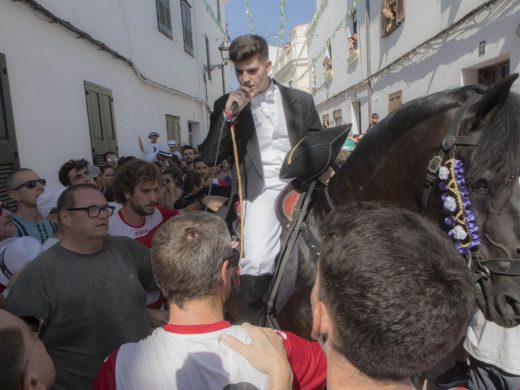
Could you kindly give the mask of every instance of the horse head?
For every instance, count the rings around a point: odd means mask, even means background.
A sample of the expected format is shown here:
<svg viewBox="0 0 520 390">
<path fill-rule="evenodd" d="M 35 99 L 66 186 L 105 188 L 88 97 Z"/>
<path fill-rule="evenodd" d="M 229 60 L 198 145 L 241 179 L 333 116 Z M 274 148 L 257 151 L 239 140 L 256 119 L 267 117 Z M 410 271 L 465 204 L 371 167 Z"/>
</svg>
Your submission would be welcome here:
<svg viewBox="0 0 520 390">
<path fill-rule="evenodd" d="M 517 326 L 520 322 L 520 96 L 509 91 L 519 75 L 516 74 L 502 80 L 484 92 L 481 98 L 469 108 L 461 121 L 461 134 L 467 136 L 476 135 L 480 139 L 475 147 L 459 147 L 455 157 L 464 162 L 464 176 L 471 203 L 470 207 L 478 227 L 477 238 L 480 242 L 477 251 L 473 253 L 472 264 L 478 278 L 477 289 L 477 304 L 487 319 L 505 327 Z"/>
<path fill-rule="evenodd" d="M 371 133 L 366 135 L 329 183 L 327 191 L 318 192 L 312 204 L 312 211 L 306 221 L 310 230 L 317 234 L 317 225 L 327 222 L 327 217 L 333 207 L 357 201 L 378 201 L 393 204 L 412 211 L 424 213 L 437 220 L 453 236 L 454 226 L 446 227 L 445 197 L 438 178 L 440 161 L 453 167 L 457 163 L 463 190 L 455 192 L 460 210 L 465 211 L 465 222 L 471 242 L 462 250 L 459 236 L 458 249 L 470 262 L 478 280 L 475 284 L 478 305 L 488 320 L 504 327 L 520 325 L 520 96 L 510 91 L 518 75 L 513 75 L 488 88 L 472 85 L 437 93 L 405 103 L 377 124 Z M 315 272 L 315 260 L 300 239 L 293 256 L 297 261 L 292 294 L 279 316 L 287 319 L 286 326 L 305 336 L 309 330 L 310 307 L 308 303 Z M 425 174 L 432 172 L 429 195 L 425 197 Z M 447 137 L 451 130 L 456 130 L 454 137 Z M 437 155 L 437 166 L 430 165 Z"/>
</svg>

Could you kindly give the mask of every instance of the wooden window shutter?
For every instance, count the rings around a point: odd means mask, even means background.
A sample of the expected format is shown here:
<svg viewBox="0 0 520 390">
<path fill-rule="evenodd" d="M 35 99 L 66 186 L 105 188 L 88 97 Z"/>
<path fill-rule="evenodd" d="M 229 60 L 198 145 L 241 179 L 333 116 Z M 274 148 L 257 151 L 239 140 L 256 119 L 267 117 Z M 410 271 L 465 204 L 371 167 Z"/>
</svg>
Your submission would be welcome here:
<svg viewBox="0 0 520 390">
<path fill-rule="evenodd" d="M 172 38 L 172 33 L 171 16 L 170 9 L 169 0 L 156 0 L 158 27 L 159 31 L 163 33 L 170 38 Z"/>
<path fill-rule="evenodd" d="M 16 204 L 8 195 L 7 189 L 5 186 L 5 180 L 11 173 L 19 168 L 18 152 L 16 138 L 14 123 L 14 117 L 12 109 L 9 86 L 7 67 L 5 55 L 0 52 L 0 199 L 6 207 L 12 211 L 16 211 Z"/>
<path fill-rule="evenodd" d="M 335 123 L 336 127 L 337 126 L 342 124 L 342 110 L 340 109 L 333 111 L 333 116 Z"/>
<path fill-rule="evenodd" d="M 405 13 L 404 4 L 405 0 L 396 0 L 396 21 L 398 24 L 402 22 L 403 21 L 405 17 Z"/>
<path fill-rule="evenodd" d="M 192 36 L 191 15 L 191 6 L 185 0 L 181 0 L 181 14 L 183 29 L 184 47 L 185 51 L 191 55 L 193 55 L 193 40 Z"/>
<path fill-rule="evenodd" d="M 85 81 L 85 90 L 88 121 L 90 134 L 93 162 L 97 165 L 102 166 L 104 162 L 103 157 L 104 153 L 109 151 L 117 153 L 118 150 L 114 116 L 112 92 L 111 90 L 95 84 Z"/>
<path fill-rule="evenodd" d="M 393 111 L 399 107 L 402 103 L 402 90 L 400 90 L 393 93 L 389 94 L 389 107 L 388 109 L 389 113 Z"/>
<path fill-rule="evenodd" d="M 167 130 L 168 140 L 174 140 L 176 141 L 179 146 L 181 142 L 180 131 L 180 117 L 175 116 L 166 114 L 166 124 Z"/>
</svg>

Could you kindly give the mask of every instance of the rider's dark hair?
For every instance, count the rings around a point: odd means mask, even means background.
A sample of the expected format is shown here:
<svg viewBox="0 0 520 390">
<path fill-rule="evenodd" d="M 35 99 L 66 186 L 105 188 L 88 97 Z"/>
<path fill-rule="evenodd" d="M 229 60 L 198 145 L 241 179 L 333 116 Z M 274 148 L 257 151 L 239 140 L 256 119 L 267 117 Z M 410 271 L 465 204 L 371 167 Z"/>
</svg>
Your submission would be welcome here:
<svg viewBox="0 0 520 390">
<path fill-rule="evenodd" d="M 396 207 L 373 202 L 367 202 L 337 208 L 320 228 L 322 246 L 319 264 L 319 298 L 325 305 L 331 317 L 335 335 L 329 335 L 332 347 L 340 353 L 358 369 L 366 375 L 377 380 L 390 381 L 402 380 L 414 374 L 425 372 L 451 351 L 462 338 L 474 303 L 474 298 L 470 274 L 463 259 L 456 251 L 452 242 L 434 223 L 425 217 Z"/>
<path fill-rule="evenodd" d="M 267 41 L 263 37 L 256 35 L 243 35 L 238 37 L 231 42 L 229 53 L 230 58 L 232 62 L 247 60 L 257 55 L 262 62 L 269 60 L 268 46 Z"/>
</svg>

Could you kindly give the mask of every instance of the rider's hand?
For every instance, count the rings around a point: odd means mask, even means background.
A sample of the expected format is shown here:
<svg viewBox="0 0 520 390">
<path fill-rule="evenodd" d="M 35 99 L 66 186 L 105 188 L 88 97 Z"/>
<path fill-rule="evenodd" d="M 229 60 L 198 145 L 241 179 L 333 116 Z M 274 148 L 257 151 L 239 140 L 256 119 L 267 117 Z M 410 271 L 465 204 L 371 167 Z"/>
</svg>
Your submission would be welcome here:
<svg viewBox="0 0 520 390">
<path fill-rule="evenodd" d="M 238 103 L 237 104 L 237 109 L 234 114 L 235 116 L 250 102 L 251 98 L 251 92 L 249 87 L 241 85 L 239 89 L 230 93 L 227 101 L 225 106 L 225 110 L 229 113 L 234 102 Z"/>
</svg>

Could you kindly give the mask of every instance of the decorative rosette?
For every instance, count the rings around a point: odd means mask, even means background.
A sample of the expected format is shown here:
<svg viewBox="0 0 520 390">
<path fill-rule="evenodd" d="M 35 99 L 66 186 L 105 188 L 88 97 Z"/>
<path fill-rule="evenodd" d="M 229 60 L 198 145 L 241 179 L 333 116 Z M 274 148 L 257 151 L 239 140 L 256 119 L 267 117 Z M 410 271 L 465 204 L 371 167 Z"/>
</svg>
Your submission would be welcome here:
<svg viewBox="0 0 520 390">
<path fill-rule="evenodd" d="M 439 187 L 442 192 L 441 198 L 443 202 L 443 208 L 446 214 L 444 221 L 449 230 L 448 235 L 454 240 L 457 251 L 464 255 L 468 254 L 472 248 L 480 246 L 480 239 L 478 235 L 478 227 L 475 220 L 475 216 L 471 209 L 471 204 L 468 191 L 465 183 L 463 165 L 462 161 L 455 159 L 449 159 L 439 169 L 438 176 L 440 180 Z"/>
</svg>

